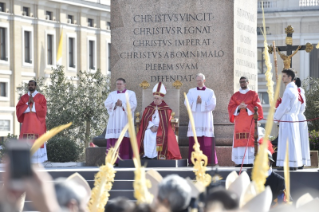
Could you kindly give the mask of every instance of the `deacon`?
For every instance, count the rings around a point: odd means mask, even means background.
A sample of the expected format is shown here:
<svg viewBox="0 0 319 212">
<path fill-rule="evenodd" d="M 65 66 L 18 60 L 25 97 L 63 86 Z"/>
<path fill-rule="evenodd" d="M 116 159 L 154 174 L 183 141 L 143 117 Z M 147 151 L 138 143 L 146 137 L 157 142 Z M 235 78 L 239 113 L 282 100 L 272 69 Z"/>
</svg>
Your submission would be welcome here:
<svg viewBox="0 0 319 212">
<path fill-rule="evenodd" d="M 196 77 L 197 87 L 195 88 L 191 88 L 188 92 L 187 96 L 194 119 L 196 131 L 197 138 L 200 146 L 201 151 L 208 157 L 208 164 L 212 164 L 212 149 L 212 145 L 214 145 L 214 134 L 213 115 L 212 111 L 215 109 L 216 103 L 216 98 L 213 90 L 206 87 L 204 83 L 205 83 L 205 77 L 202 73 L 198 73 Z M 191 154 L 193 151 L 193 147 L 195 142 L 194 137 L 191 126 L 191 123 L 189 122 L 187 134 L 187 137 L 189 137 L 189 149 L 188 160 L 191 164 Z M 215 160 L 215 164 L 218 164 L 217 156 L 216 155 L 216 150 L 213 154 L 214 154 Z M 186 105 L 186 101 L 184 104 Z"/>
<path fill-rule="evenodd" d="M 37 84 L 35 80 L 30 80 L 28 84 L 28 93 L 22 96 L 19 101 L 16 107 L 16 113 L 18 121 L 22 124 L 19 139 L 26 139 L 34 142 L 39 137 L 46 132 L 46 120 L 47 106 L 45 96 L 36 91 Z M 42 163 L 48 160 L 47 155 L 46 143 L 44 143 L 35 153 L 32 157 L 32 163 Z"/>
<path fill-rule="evenodd" d="M 161 82 L 157 83 L 153 89 L 153 102 L 145 108 L 141 121 L 140 125 L 140 129 L 137 135 L 137 140 L 140 153 L 141 156 L 146 159 L 158 159 L 162 160 L 169 159 L 181 159 L 181 155 L 174 131 L 173 130 L 170 122 L 172 117 L 171 116 L 172 111 L 168 105 L 163 101 L 163 97 L 164 97 L 166 93 L 166 88 Z"/>
<path fill-rule="evenodd" d="M 300 109 L 300 105 L 298 102 L 298 97 L 299 97 L 297 88 L 294 82 L 295 72 L 291 68 L 282 70 L 282 80 L 286 87 L 283 95 L 282 100 L 275 112 L 274 117 L 274 121 L 280 121 L 279 126 L 278 144 L 277 159 L 276 165 L 279 167 L 283 167 L 284 166 L 286 151 L 286 144 L 288 141 L 289 149 L 289 165 L 291 170 L 295 170 L 297 167 L 301 167 L 303 165 L 301 152 L 300 137 L 298 119 L 298 114 Z"/>
<path fill-rule="evenodd" d="M 137 102 L 135 92 L 130 90 L 126 90 L 126 82 L 124 78 L 120 78 L 116 80 L 116 91 L 112 91 L 108 96 L 104 103 L 109 115 L 109 118 L 105 135 L 105 137 L 107 140 L 107 146 L 106 151 L 115 146 L 116 141 L 117 141 L 122 130 L 128 122 L 127 118 L 126 99 L 125 93 L 127 93 L 129 97 L 129 101 L 131 108 L 133 118 L 133 115 L 137 105 Z M 133 154 L 128 131 L 127 131 L 119 147 L 119 158 L 124 159 L 132 159 Z M 118 162 L 118 158 L 117 160 L 116 164 Z"/>
<path fill-rule="evenodd" d="M 303 88 L 301 86 L 301 82 L 300 78 L 296 78 L 295 83 L 298 88 L 298 92 L 299 96 L 298 101 L 299 99 L 300 109 L 298 115 L 298 120 L 301 121 L 305 121 L 303 122 L 299 122 L 300 140 L 301 144 L 301 148 L 303 165 L 302 167 L 298 167 L 299 169 L 303 169 L 304 166 L 311 166 L 310 154 L 309 139 L 308 125 L 305 117 L 304 113 L 306 109 L 306 101 L 305 92 Z"/>
<path fill-rule="evenodd" d="M 231 98 L 228 106 L 228 110 L 230 122 L 234 123 L 234 131 L 232 153 L 232 161 L 239 165 L 243 164 L 253 164 L 254 160 L 254 128 L 255 126 L 253 118 L 254 111 L 254 107 L 258 106 L 258 120 L 263 119 L 263 112 L 260 100 L 257 93 L 249 89 L 248 86 L 249 82 L 247 77 L 242 76 L 240 79 L 240 87 L 239 91 L 234 94 Z M 245 166 L 251 166 L 247 165 Z"/>
</svg>

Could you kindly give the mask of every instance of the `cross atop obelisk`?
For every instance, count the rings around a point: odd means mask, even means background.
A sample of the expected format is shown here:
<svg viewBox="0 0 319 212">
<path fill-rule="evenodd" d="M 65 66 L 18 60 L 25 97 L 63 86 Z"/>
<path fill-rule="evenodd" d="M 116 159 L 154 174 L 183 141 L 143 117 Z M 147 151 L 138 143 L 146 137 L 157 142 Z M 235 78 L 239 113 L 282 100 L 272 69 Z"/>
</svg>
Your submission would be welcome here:
<svg viewBox="0 0 319 212">
<path fill-rule="evenodd" d="M 300 50 L 306 50 L 307 53 L 309 53 L 312 51 L 313 47 L 313 45 L 309 43 L 306 43 L 306 45 L 299 45 L 301 46 L 294 45 L 293 47 L 292 43 L 293 44 L 292 34 L 293 36 L 294 31 L 293 27 L 290 25 L 288 25 L 286 29 L 285 27 L 285 31 L 287 35 L 286 40 L 285 39 L 286 46 L 279 46 L 277 47 L 277 51 L 280 55 L 281 57 L 284 61 L 285 68 L 288 68 L 292 66 L 292 57 Z M 273 52 L 273 47 L 271 46 L 269 46 L 269 50 L 268 50 L 270 54 Z M 286 51 L 287 53 L 287 55 L 280 53 L 282 51 Z M 296 51 L 293 53 L 291 52 Z"/>
</svg>

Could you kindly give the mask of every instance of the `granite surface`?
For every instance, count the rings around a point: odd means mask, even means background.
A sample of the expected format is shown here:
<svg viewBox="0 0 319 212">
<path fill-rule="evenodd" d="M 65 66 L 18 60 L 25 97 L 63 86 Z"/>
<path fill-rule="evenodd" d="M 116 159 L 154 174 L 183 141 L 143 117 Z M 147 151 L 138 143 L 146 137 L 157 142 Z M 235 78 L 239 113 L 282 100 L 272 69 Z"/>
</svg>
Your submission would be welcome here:
<svg viewBox="0 0 319 212">
<path fill-rule="evenodd" d="M 179 131 L 180 145 L 187 146 L 186 129 L 188 122 L 188 117 L 186 109 L 183 104 L 184 100 L 183 93 L 196 86 L 195 75 L 200 72 L 206 75 L 206 86 L 214 90 L 217 100 L 217 106 L 213 113 L 217 146 L 231 146 L 232 140 L 233 126 L 229 121 L 227 108 L 229 100 L 232 94 L 239 89 L 239 79 L 243 74 L 249 78 L 251 89 L 257 90 L 257 38 L 256 30 L 257 22 L 257 0 L 240 0 L 232 1 L 210 0 L 137 0 L 133 1 L 121 0 L 112 0 L 111 7 L 111 33 L 112 44 L 111 53 L 112 89 L 115 89 L 115 80 L 120 77 L 127 79 L 127 88 L 136 92 L 138 103 L 137 111 L 142 111 L 142 88 L 138 85 L 145 80 L 150 84 L 150 89 L 159 81 L 163 82 L 168 89 L 175 89 L 172 84 L 175 80 L 179 80 L 183 83 L 178 100 L 179 107 L 180 133 Z"/>
</svg>

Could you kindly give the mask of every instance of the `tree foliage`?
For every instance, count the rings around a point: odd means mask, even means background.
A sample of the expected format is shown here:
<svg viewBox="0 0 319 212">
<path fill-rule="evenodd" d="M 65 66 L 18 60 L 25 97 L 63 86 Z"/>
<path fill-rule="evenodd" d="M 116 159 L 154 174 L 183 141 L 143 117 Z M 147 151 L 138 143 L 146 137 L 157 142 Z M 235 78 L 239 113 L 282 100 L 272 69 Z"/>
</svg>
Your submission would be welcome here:
<svg viewBox="0 0 319 212">
<path fill-rule="evenodd" d="M 64 66 L 59 66 L 53 68 L 46 86 L 44 83 L 44 78 L 36 79 L 38 85 L 37 90 L 46 96 L 48 112 L 46 119 L 47 129 L 49 130 L 57 126 L 71 122 L 73 122 L 71 127 L 59 133 L 58 137 L 63 137 L 69 140 L 74 141 L 86 147 L 91 139 L 93 137 L 102 133 L 106 126 L 108 115 L 103 103 L 109 92 L 109 77 L 105 76 L 98 70 L 94 73 L 83 71 L 79 71 L 76 77 L 65 77 Z M 26 84 L 17 88 L 17 92 L 27 92 L 28 88 Z"/>
<path fill-rule="evenodd" d="M 316 79 L 312 78 L 308 78 L 303 82 L 303 86 L 305 90 L 306 102 L 306 108 L 305 115 L 307 119 L 311 119 L 319 117 L 319 78 Z M 314 131 L 319 131 L 319 120 L 315 120 L 315 121 L 308 122 L 309 131 L 316 130 Z"/>
</svg>

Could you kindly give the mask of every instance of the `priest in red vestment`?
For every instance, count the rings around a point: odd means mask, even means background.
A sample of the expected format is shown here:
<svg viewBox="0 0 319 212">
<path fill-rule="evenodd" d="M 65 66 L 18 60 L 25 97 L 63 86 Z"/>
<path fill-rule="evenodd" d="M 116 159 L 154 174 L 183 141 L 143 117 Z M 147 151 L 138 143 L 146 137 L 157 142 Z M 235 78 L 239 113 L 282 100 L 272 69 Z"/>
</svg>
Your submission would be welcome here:
<svg viewBox="0 0 319 212">
<path fill-rule="evenodd" d="M 34 141 L 39 137 L 46 132 L 46 122 L 45 117 L 46 119 L 47 108 L 45 96 L 36 91 L 36 83 L 34 80 L 30 80 L 28 84 L 29 89 L 28 93 L 22 96 L 19 101 L 16 107 L 16 113 L 18 121 L 22 124 L 19 139 L 26 139 Z M 46 143 L 32 156 L 32 161 L 35 163 L 41 163 L 47 160 Z"/>
<path fill-rule="evenodd" d="M 260 100 L 257 93 L 249 89 L 248 86 L 249 82 L 247 77 L 240 77 L 240 90 L 233 95 L 230 100 L 228 107 L 229 116 L 230 122 L 234 123 L 234 132 L 232 154 L 232 161 L 238 164 L 253 164 L 254 160 L 254 128 L 255 126 L 253 118 L 254 111 L 254 107 L 258 106 L 258 120 L 263 119 L 263 112 Z"/>
<path fill-rule="evenodd" d="M 153 89 L 154 101 L 149 105 L 145 109 L 141 120 L 140 129 L 137 135 L 137 140 L 140 153 L 141 157 L 148 159 L 158 159 L 162 160 L 169 159 L 181 159 L 181 155 L 174 131 L 173 130 L 170 123 L 172 110 L 169 107 L 163 100 L 164 95 L 165 97 L 166 91 L 165 87 L 160 81 Z"/>
</svg>

